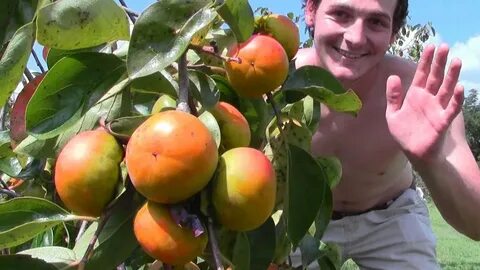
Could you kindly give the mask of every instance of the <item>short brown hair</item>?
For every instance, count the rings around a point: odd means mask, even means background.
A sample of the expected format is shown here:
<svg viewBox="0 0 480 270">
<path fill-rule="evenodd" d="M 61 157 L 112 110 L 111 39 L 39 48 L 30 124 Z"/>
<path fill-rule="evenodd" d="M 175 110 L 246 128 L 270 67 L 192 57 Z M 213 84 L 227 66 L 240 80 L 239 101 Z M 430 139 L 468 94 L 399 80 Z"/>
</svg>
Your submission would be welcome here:
<svg viewBox="0 0 480 270">
<path fill-rule="evenodd" d="M 408 14 L 408 0 L 397 0 L 397 4 L 394 12 L 392 32 L 395 36 L 398 32 L 406 23 L 406 18 Z M 315 8 L 316 9 L 321 1 L 322 0 L 302 0 L 303 2 L 303 7 L 304 9 L 308 1 L 312 1 L 312 3 Z M 310 35 L 313 35 L 313 28 L 309 28 Z"/>
</svg>

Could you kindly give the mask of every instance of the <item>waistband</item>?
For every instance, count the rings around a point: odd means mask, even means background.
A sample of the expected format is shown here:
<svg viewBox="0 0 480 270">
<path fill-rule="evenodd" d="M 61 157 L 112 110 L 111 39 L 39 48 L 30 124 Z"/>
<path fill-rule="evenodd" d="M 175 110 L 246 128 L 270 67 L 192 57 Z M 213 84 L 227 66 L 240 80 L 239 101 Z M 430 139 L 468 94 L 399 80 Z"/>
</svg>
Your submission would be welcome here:
<svg viewBox="0 0 480 270">
<path fill-rule="evenodd" d="M 363 211 L 357 212 L 352 212 L 336 211 L 332 211 L 331 220 L 339 220 L 345 217 L 359 215 L 370 212 L 370 211 L 381 210 L 387 209 L 401 194 L 400 195 L 382 204 L 374 206 L 373 207 Z M 411 184 L 408 188 L 409 189 L 416 190 L 416 183 L 414 179 Z"/>
</svg>

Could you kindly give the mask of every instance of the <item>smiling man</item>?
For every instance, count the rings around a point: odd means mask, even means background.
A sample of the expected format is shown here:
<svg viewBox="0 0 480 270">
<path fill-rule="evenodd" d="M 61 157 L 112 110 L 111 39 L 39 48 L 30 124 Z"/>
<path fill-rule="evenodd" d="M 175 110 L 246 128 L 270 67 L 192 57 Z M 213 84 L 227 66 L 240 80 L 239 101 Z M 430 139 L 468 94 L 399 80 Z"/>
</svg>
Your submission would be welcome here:
<svg viewBox="0 0 480 270">
<path fill-rule="evenodd" d="M 435 241 L 428 215 L 428 209 L 415 190 L 412 169 L 418 171 L 428 188 L 435 203 L 444 217 L 454 228 L 473 239 L 480 240 L 480 172 L 465 139 L 462 113 L 463 87 L 457 83 L 462 63 L 459 59 L 453 59 L 447 66 L 448 46 L 426 46 L 418 65 L 401 58 L 385 54 L 398 31 L 403 26 L 408 10 L 408 0 L 304 0 L 305 20 L 312 33 L 314 44 L 312 48 L 300 50 L 296 58 L 296 68 L 307 65 L 320 66 L 330 71 L 345 87 L 353 89 L 363 102 L 363 107 L 357 117 L 335 112 L 326 107 L 322 107 L 320 125 L 313 138 L 312 151 L 315 155 L 338 157 L 342 164 L 343 173 L 341 181 L 333 190 L 334 213 L 322 240 L 340 245 L 344 259 L 352 258 L 363 269 L 439 269 L 435 254 Z"/>
</svg>

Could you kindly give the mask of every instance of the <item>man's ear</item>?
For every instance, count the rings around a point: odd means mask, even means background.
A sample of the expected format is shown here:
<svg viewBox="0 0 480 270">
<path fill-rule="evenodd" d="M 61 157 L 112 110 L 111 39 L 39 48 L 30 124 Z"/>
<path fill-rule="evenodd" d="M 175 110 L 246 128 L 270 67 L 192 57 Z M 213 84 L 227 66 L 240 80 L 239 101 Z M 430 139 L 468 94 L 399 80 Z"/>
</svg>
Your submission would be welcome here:
<svg viewBox="0 0 480 270">
<path fill-rule="evenodd" d="M 306 3 L 304 10 L 305 20 L 307 27 L 313 27 L 315 22 L 315 17 L 317 6 L 314 2 L 313 0 L 307 0 Z"/>
</svg>

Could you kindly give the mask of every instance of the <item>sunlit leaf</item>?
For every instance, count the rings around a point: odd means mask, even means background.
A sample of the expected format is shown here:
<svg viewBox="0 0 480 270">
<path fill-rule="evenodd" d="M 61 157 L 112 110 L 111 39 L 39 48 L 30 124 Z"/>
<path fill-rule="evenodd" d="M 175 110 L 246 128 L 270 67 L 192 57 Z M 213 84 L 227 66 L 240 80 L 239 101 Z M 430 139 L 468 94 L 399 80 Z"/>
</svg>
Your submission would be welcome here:
<svg viewBox="0 0 480 270">
<path fill-rule="evenodd" d="M 224 4 L 219 8 L 218 12 L 232 30 L 234 33 L 238 42 L 242 42 L 247 40 L 252 34 L 254 30 L 254 15 L 251 7 L 249 4 L 248 0 L 226 0 Z"/>
<path fill-rule="evenodd" d="M 125 11 L 112 0 L 62 0 L 46 6 L 40 9 L 37 16 L 37 38 L 39 43 L 48 47 L 53 48 L 68 50 L 92 47 L 107 42 L 117 40 L 128 40 L 129 36 L 129 23 Z"/>
<path fill-rule="evenodd" d="M 162 70 L 178 59 L 186 50 L 192 37 L 200 30 L 212 22 L 218 14 L 211 7 L 211 1 L 205 0 L 189 1 L 191 0 L 165 0 L 156 2 L 147 8 L 140 16 L 136 22 L 132 33 L 127 60 L 128 71 L 129 75 L 132 79 L 149 75 Z"/>
</svg>

